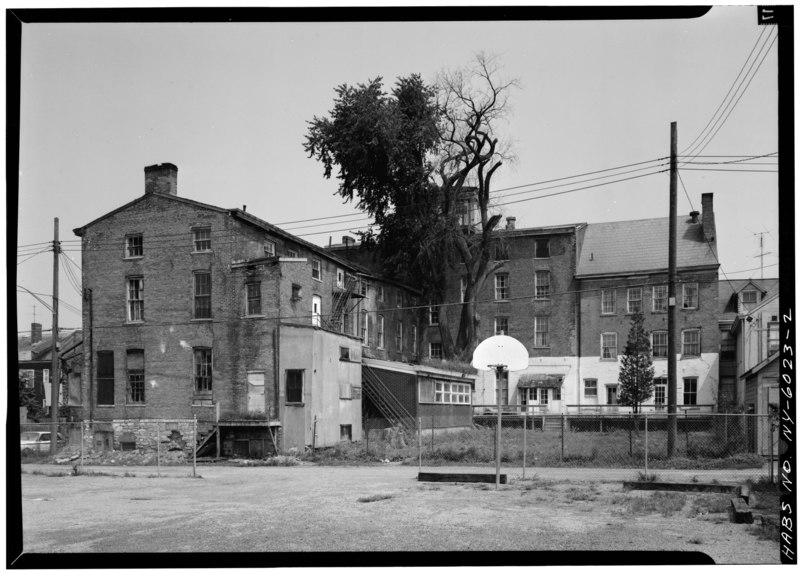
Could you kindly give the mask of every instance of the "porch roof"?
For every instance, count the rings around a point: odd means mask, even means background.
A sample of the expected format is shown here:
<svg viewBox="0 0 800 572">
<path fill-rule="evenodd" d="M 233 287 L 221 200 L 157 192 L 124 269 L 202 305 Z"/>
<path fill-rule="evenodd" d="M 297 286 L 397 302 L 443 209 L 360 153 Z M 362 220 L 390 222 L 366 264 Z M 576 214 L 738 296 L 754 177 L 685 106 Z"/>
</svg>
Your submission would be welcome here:
<svg viewBox="0 0 800 572">
<path fill-rule="evenodd" d="M 548 387 L 561 387 L 564 379 L 564 374 L 558 373 L 537 373 L 533 374 L 524 374 L 520 376 L 517 386 L 519 388 Z"/>
</svg>

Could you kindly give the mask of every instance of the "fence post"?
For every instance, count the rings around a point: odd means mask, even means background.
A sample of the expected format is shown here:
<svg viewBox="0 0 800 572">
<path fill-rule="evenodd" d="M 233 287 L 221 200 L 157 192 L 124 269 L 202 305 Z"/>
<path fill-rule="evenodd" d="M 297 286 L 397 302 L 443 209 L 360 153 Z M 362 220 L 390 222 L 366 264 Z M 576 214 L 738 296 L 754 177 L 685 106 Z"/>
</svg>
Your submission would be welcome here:
<svg viewBox="0 0 800 572">
<path fill-rule="evenodd" d="M 435 417 L 433 414 L 431 417 L 431 454 L 433 457 L 434 447 L 434 435 Z"/>
<path fill-rule="evenodd" d="M 522 468 L 522 477 L 524 480 L 525 476 L 526 461 L 527 441 L 526 435 L 527 433 L 527 410 L 523 412 L 523 445 Z"/>
<path fill-rule="evenodd" d="M 689 451 L 689 431 L 688 414 L 688 410 L 684 410 L 685 416 L 685 423 L 686 445 L 686 455 L 688 458 L 690 454 Z"/>
<path fill-rule="evenodd" d="M 161 438 L 160 431 L 160 422 L 156 421 L 156 438 L 157 460 L 157 474 L 160 478 L 160 436 Z"/>
<path fill-rule="evenodd" d="M 197 478 L 196 477 L 196 465 L 197 443 L 197 419 L 195 414 L 193 417 L 193 435 L 192 439 L 193 447 L 193 477 Z"/>
<path fill-rule="evenodd" d="M 422 433 L 421 416 L 418 420 L 418 428 L 419 462 L 419 471 L 421 474 L 422 464 Z"/>
<path fill-rule="evenodd" d="M 501 453 L 502 446 L 501 439 L 502 417 L 502 406 L 498 401 L 496 432 L 496 490 L 499 490 L 500 475 Z"/>
<path fill-rule="evenodd" d="M 769 432 L 769 480 L 770 484 L 774 484 L 774 470 L 773 466 L 774 458 L 774 426 L 771 418 L 767 416 L 767 420 Z"/>
<path fill-rule="evenodd" d="M 563 463 L 564 457 L 564 436 L 565 420 L 563 412 L 561 415 L 561 460 Z"/>
<path fill-rule="evenodd" d="M 633 432 L 632 427 L 632 420 L 633 422 L 632 414 L 629 414 L 629 454 L 632 458 L 633 454 L 633 440 L 632 436 Z"/>
<path fill-rule="evenodd" d="M 81 428 L 81 435 L 80 462 L 80 466 L 81 470 L 83 469 L 84 459 L 84 441 L 85 437 L 84 434 L 84 422 L 82 419 L 80 424 Z"/>
<path fill-rule="evenodd" d="M 645 436 L 644 459 L 644 471 L 645 479 L 647 478 L 648 462 L 648 421 L 647 414 L 645 411 L 644 416 L 644 430 Z"/>
</svg>

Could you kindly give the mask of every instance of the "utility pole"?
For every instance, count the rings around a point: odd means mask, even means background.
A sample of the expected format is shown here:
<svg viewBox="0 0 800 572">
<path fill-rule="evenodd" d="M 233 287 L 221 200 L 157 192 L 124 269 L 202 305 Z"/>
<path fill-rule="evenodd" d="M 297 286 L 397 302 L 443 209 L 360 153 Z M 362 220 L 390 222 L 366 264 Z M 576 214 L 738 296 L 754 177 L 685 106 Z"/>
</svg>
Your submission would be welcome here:
<svg viewBox="0 0 800 572">
<path fill-rule="evenodd" d="M 668 271 L 668 374 L 667 409 L 668 415 L 667 430 L 667 455 L 670 459 L 674 456 L 677 439 L 677 377 L 676 304 L 677 258 L 677 184 L 678 180 L 677 167 L 677 122 L 671 122 L 670 164 L 669 226 Z"/>
<path fill-rule="evenodd" d="M 54 255 L 53 264 L 53 315 L 52 338 L 52 357 L 50 377 L 51 387 L 51 409 L 50 454 L 54 456 L 57 452 L 58 414 L 58 400 L 60 385 L 59 381 L 58 324 L 59 270 L 58 266 L 60 249 L 59 234 L 59 218 L 54 218 L 54 230 L 53 251 Z"/>
</svg>

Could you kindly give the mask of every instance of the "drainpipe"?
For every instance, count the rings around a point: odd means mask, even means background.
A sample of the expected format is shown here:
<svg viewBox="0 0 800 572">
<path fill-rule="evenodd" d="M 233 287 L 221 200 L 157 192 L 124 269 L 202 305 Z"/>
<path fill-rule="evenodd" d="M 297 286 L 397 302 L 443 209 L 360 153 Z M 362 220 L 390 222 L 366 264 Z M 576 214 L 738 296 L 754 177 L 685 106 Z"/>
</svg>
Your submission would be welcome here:
<svg viewBox="0 0 800 572">
<path fill-rule="evenodd" d="M 577 387 L 577 396 L 578 414 L 580 414 L 581 394 L 580 390 L 581 386 L 581 372 L 580 368 L 581 352 L 581 305 L 580 287 L 576 280 L 575 298 L 576 302 L 576 308 L 575 312 L 576 318 L 576 365 Z"/>
<path fill-rule="evenodd" d="M 94 363 L 93 358 L 94 354 L 93 347 L 93 290 L 90 288 L 86 288 L 86 293 L 88 297 L 88 316 L 89 326 L 88 330 L 89 340 L 88 348 L 89 366 L 88 376 L 89 384 L 89 393 L 88 397 L 89 413 L 89 420 L 93 421 L 94 405 Z"/>
</svg>

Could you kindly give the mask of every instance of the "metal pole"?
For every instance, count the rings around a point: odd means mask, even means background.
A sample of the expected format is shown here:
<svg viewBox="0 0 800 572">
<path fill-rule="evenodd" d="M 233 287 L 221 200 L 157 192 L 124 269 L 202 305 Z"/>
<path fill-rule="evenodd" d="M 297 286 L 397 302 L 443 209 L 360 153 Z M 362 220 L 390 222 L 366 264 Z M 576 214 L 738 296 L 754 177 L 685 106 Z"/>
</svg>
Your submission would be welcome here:
<svg viewBox="0 0 800 572">
<path fill-rule="evenodd" d="M 774 446 L 774 434 L 773 436 L 774 429 L 772 419 L 768 417 L 767 419 L 769 432 L 769 480 L 770 484 L 774 484 L 774 466 L 773 468 L 774 456 L 773 448 Z"/>
<path fill-rule="evenodd" d="M 645 478 L 647 478 L 648 462 L 648 421 L 647 414 L 645 411 L 644 418 L 645 445 L 644 456 L 644 468 Z"/>
<path fill-rule="evenodd" d="M 435 416 L 431 415 L 431 455 L 433 455 L 434 449 L 434 428 Z"/>
<path fill-rule="evenodd" d="M 193 437 L 192 441 L 193 445 L 193 477 L 196 477 L 196 465 L 197 443 L 197 420 L 196 415 L 193 418 Z"/>
<path fill-rule="evenodd" d="M 421 472 L 422 464 L 422 433 L 421 416 L 418 420 L 418 435 L 419 457 L 419 472 Z"/>
<path fill-rule="evenodd" d="M 564 457 L 564 415 L 562 412 L 561 419 L 561 460 L 563 463 Z"/>
<path fill-rule="evenodd" d="M 58 329 L 59 309 L 59 278 L 58 265 L 60 249 L 59 244 L 59 219 L 55 217 L 54 221 L 53 260 L 53 289 L 52 304 L 53 312 L 52 325 L 51 372 L 50 376 L 51 390 L 51 409 L 50 414 L 51 422 L 50 445 L 50 454 L 54 456 L 57 452 L 58 413 L 59 379 Z"/>
<path fill-rule="evenodd" d="M 82 470 L 83 468 L 84 456 L 84 422 L 82 419 L 80 423 L 81 431 L 81 437 L 80 460 L 80 466 Z"/>
<path fill-rule="evenodd" d="M 156 420 L 156 437 L 157 459 L 157 474 L 160 478 L 160 436 L 161 438 L 160 431 L 160 423 Z"/>
<path fill-rule="evenodd" d="M 688 414 L 688 410 L 684 410 L 685 416 L 685 425 L 686 447 L 686 455 L 688 458 L 689 454 L 689 433 Z"/>
<path fill-rule="evenodd" d="M 523 414 L 523 448 L 522 471 L 522 478 L 525 478 L 526 459 L 527 443 L 527 407 Z"/>
<path fill-rule="evenodd" d="M 677 123 L 672 121 L 671 126 L 670 157 L 669 219 L 668 272 L 668 356 L 667 371 L 668 379 L 667 398 L 668 408 L 667 455 L 669 459 L 674 456 L 677 438 L 677 359 L 676 308 L 677 256 L 677 181 L 678 177 L 677 160 Z"/>
<path fill-rule="evenodd" d="M 501 445 L 502 410 L 501 397 L 500 378 L 503 371 L 503 366 L 497 366 L 496 381 L 497 405 L 496 444 L 495 442 L 496 454 L 496 490 L 499 490 L 500 478 Z"/>
<path fill-rule="evenodd" d="M 220 420 L 220 404 L 217 400 L 215 409 L 216 427 L 216 458 L 219 459 L 221 455 L 221 439 L 219 422 Z"/>
</svg>

